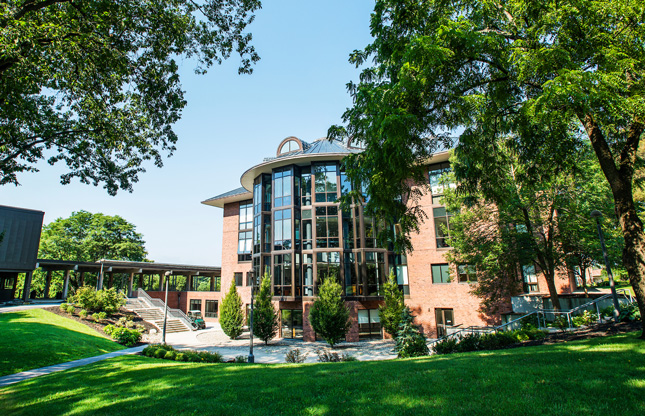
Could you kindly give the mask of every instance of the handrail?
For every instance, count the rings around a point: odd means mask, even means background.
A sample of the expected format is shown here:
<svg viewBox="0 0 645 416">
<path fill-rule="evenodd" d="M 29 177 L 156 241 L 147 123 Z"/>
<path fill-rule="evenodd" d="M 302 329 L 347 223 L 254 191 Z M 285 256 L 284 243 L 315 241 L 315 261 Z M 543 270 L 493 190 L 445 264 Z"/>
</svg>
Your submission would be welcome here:
<svg viewBox="0 0 645 416">
<path fill-rule="evenodd" d="M 138 288 L 137 292 L 137 297 L 145 301 L 150 307 L 164 309 L 165 307 L 165 303 L 159 299 L 153 298 L 142 288 Z M 186 316 L 184 312 L 178 309 L 168 307 L 167 311 L 170 316 L 177 319 L 181 320 L 186 326 L 192 330 L 196 330 L 196 325 Z"/>
<path fill-rule="evenodd" d="M 526 314 L 520 317 L 501 325 L 492 327 L 487 326 L 483 327 L 478 327 L 474 326 L 468 327 L 444 336 L 435 340 L 428 342 L 429 347 L 441 341 L 469 332 L 473 335 L 474 331 L 488 333 L 503 330 L 511 325 L 520 321 L 534 314 L 536 315 L 538 322 L 538 327 L 541 328 L 540 323 L 540 314 L 542 317 L 542 322 L 546 323 L 546 319 L 545 315 L 548 313 L 553 314 L 562 314 L 567 315 L 568 327 L 571 328 L 571 316 L 574 312 L 595 304 L 600 319 L 597 303 L 601 301 L 609 298 L 613 295 L 611 293 L 602 296 L 584 304 L 567 311 L 550 310 L 541 308 Z M 615 292 L 622 294 L 628 300 L 629 304 L 634 302 L 633 298 L 628 290 L 620 289 Z"/>
</svg>

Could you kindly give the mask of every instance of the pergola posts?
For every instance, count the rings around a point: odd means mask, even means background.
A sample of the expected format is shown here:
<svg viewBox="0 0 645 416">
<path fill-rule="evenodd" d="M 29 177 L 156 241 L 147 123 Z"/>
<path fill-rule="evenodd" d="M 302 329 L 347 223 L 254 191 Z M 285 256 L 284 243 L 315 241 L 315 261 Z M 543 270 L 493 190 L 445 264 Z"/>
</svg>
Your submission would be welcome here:
<svg viewBox="0 0 645 416">
<path fill-rule="evenodd" d="M 69 283 L 71 270 L 67 269 L 66 271 L 65 269 L 64 280 L 62 298 L 64 300 L 68 297 Z"/>
<path fill-rule="evenodd" d="M 29 271 L 30 272 L 26 272 L 25 276 L 24 287 L 23 300 L 24 302 L 28 302 L 30 297 L 30 291 L 31 283 L 33 272 Z"/>
<path fill-rule="evenodd" d="M 46 274 L 46 279 L 44 291 L 44 297 L 45 299 L 49 299 L 49 294 L 51 283 L 52 275 L 52 271 L 50 270 L 48 270 Z"/>
<path fill-rule="evenodd" d="M 133 290 L 134 276 L 135 273 L 134 272 L 130 272 L 128 282 L 127 296 L 130 297 L 132 297 Z"/>
</svg>

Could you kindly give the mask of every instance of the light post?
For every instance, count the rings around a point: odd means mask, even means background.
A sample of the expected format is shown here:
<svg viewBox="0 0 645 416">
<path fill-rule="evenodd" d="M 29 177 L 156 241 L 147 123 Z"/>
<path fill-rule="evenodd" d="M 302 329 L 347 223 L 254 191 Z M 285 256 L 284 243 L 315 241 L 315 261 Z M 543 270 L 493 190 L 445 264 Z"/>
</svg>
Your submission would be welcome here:
<svg viewBox="0 0 645 416">
<path fill-rule="evenodd" d="M 254 300 L 255 278 L 251 270 L 251 295 L 250 316 L 249 320 L 250 342 L 250 350 L 247 362 L 250 363 L 254 363 L 253 344 L 253 322 Z"/>
<path fill-rule="evenodd" d="M 170 271 L 166 271 L 164 275 L 165 275 L 165 300 L 164 305 L 165 303 L 164 312 L 164 320 L 163 324 L 162 343 L 166 345 L 166 332 L 167 316 L 168 304 L 167 306 L 168 298 L 168 283 L 169 277 L 172 273 Z"/>
<path fill-rule="evenodd" d="M 602 216 L 601 212 L 597 210 L 593 210 L 590 214 L 591 217 L 596 219 L 598 233 L 603 255 L 606 268 L 609 280 L 610 286 L 614 307 L 614 311 L 613 315 L 616 322 L 618 322 L 619 314 L 619 304 L 614 282 L 613 275 L 611 271 L 606 248 L 601 227 L 600 220 Z"/>
</svg>

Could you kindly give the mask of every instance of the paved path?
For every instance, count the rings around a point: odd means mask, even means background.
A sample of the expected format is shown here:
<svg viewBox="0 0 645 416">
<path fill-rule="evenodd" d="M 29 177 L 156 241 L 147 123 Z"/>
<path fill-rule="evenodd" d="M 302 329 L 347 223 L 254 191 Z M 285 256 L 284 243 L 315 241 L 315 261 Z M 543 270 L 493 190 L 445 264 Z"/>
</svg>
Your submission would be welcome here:
<svg viewBox="0 0 645 416">
<path fill-rule="evenodd" d="M 14 312 L 32 309 L 43 308 L 60 305 L 64 301 L 60 300 L 52 300 L 50 301 L 39 301 L 32 304 L 19 305 L 15 306 L 0 306 L 0 313 Z"/>
<path fill-rule="evenodd" d="M 131 348 L 100 355 L 63 363 L 41 368 L 26 371 L 2 377 L 0 377 L 0 387 L 2 387 L 43 375 L 54 373 L 89 364 L 111 358 L 125 355 L 134 354 L 141 351 L 146 346 L 140 346 Z"/>
</svg>

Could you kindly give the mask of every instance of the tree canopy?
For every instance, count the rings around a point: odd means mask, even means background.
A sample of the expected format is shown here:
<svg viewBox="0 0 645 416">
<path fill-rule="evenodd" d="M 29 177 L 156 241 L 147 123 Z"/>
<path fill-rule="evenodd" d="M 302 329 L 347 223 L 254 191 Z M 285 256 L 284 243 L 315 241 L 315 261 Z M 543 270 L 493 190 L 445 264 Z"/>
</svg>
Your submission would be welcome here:
<svg viewBox="0 0 645 416">
<path fill-rule="evenodd" d="M 330 137 L 347 135 L 366 151 L 349 157 L 346 162 L 348 177 L 358 183 L 365 185 L 370 198 L 367 207 L 383 220 L 399 222 L 402 233 L 397 238 L 397 246 L 410 248 L 409 235 L 424 217 L 415 204 L 404 205 L 407 199 L 418 191 L 414 184 L 426 182 L 422 167 L 432 152 L 446 145 L 451 136 L 458 136 L 457 152 L 467 157 L 472 146 L 483 147 L 510 135 L 518 138 L 517 154 L 520 159 L 556 162 L 566 157 L 586 139 L 590 142 L 613 196 L 616 214 L 625 238 L 623 260 L 641 310 L 645 311 L 645 236 L 633 198 L 634 172 L 643 163 L 637 152 L 645 126 L 645 49 L 642 44 L 645 37 L 645 8 L 640 0 L 477 1 L 473 0 L 444 1 L 378 0 L 371 18 L 371 31 L 374 41 L 363 50 L 353 52 L 349 61 L 359 66 L 369 62 L 374 64 L 362 70 L 359 84 L 348 84 L 355 105 L 344 113 L 345 126 L 330 128 Z M 489 158 L 481 167 L 496 170 L 495 161 Z M 462 190 L 477 186 L 477 182 L 464 181 Z"/>
<path fill-rule="evenodd" d="M 136 232 L 136 226 L 119 216 L 110 216 L 99 213 L 95 214 L 82 210 L 74 213 L 68 218 L 59 218 L 43 227 L 38 256 L 44 259 L 95 262 L 101 259 L 138 261 L 145 261 L 146 256 L 145 243 L 142 235 Z"/>
<path fill-rule="evenodd" d="M 101 184 L 113 195 L 120 189 L 131 190 L 146 162 L 150 161 L 160 168 L 163 155 L 171 155 L 178 140 L 173 128 L 186 104 L 179 77 L 177 58 L 188 58 L 197 62 L 197 72 L 203 73 L 214 63 L 219 63 L 236 53 L 240 58 L 239 73 L 250 73 L 253 65 L 259 58 L 251 43 L 251 35 L 245 32 L 261 2 L 257 0 L 206 0 L 190 1 L 168 0 L 11 0 L 0 3 L 0 184 L 18 184 L 18 173 L 36 170 L 37 162 L 45 158 L 51 164 L 63 161 L 70 170 L 61 176 L 64 185 L 76 177 L 83 183 Z"/>
</svg>

